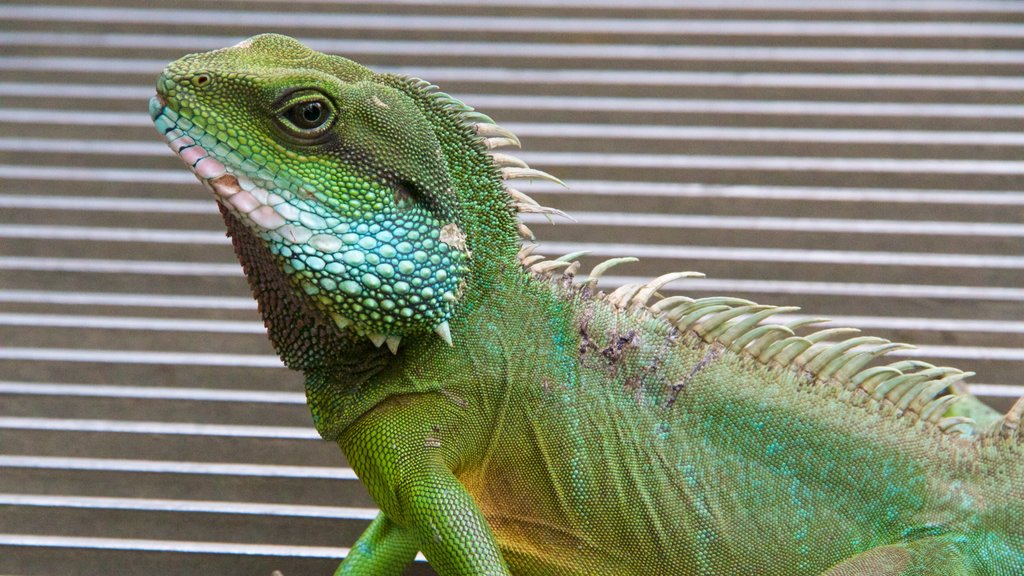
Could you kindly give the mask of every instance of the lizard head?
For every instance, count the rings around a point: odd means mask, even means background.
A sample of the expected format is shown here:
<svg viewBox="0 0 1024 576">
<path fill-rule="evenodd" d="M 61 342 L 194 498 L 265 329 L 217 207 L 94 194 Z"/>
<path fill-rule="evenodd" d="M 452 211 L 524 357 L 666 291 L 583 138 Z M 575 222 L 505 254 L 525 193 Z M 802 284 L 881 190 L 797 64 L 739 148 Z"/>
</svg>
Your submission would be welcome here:
<svg viewBox="0 0 1024 576">
<path fill-rule="evenodd" d="M 377 74 L 350 60 L 317 52 L 286 36 L 263 34 L 226 49 L 186 56 L 170 64 L 161 74 L 150 107 L 151 117 L 172 148 L 213 193 L 231 227 L 241 226 L 260 241 L 291 288 L 348 338 L 388 344 L 394 352 L 403 336 L 436 332 L 451 344 L 448 321 L 457 308 L 472 274 L 472 240 L 467 241 L 467 221 L 473 219 L 460 195 L 467 186 L 500 187 L 500 177 L 490 161 L 465 166 L 467 155 L 488 158 L 469 128 L 416 81 L 395 75 Z"/>
</svg>

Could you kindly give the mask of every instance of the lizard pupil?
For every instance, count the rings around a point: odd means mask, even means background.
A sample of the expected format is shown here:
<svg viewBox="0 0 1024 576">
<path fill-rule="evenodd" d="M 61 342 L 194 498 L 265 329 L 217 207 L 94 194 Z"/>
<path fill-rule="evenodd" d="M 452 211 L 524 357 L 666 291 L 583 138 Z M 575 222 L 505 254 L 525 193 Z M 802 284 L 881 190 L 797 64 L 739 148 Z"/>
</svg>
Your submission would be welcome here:
<svg viewBox="0 0 1024 576">
<path fill-rule="evenodd" d="M 320 127 L 327 118 L 322 102 L 315 101 L 298 104 L 292 110 L 291 119 L 297 127 L 304 129 L 312 129 Z"/>
</svg>

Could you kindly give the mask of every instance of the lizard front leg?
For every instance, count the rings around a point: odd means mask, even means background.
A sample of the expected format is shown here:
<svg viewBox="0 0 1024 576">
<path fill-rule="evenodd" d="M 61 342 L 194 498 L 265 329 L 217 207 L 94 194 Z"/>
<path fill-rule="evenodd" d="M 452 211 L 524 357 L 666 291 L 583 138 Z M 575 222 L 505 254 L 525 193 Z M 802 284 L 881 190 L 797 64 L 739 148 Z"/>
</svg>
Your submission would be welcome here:
<svg viewBox="0 0 1024 576">
<path fill-rule="evenodd" d="M 397 548 L 386 532 L 394 532 L 396 537 L 409 538 L 424 554 L 440 576 L 506 576 L 510 573 L 502 557 L 495 537 L 475 500 L 452 472 L 453 463 L 459 460 L 455 437 L 466 434 L 446 434 L 444 409 L 438 409 L 436 396 L 425 395 L 387 400 L 365 415 L 344 432 L 339 442 L 351 465 L 381 509 L 386 521 L 375 522 L 359 542 L 375 543 L 384 542 Z M 346 572 L 343 563 L 340 574 L 359 574 L 363 572 Z M 447 443 L 438 437 L 453 439 Z"/>
<path fill-rule="evenodd" d="M 375 518 L 353 546 L 346 558 L 338 568 L 333 576 L 398 576 L 414 560 L 418 547 L 416 534 L 409 530 L 404 530 L 396 525 L 382 512 Z"/>
</svg>

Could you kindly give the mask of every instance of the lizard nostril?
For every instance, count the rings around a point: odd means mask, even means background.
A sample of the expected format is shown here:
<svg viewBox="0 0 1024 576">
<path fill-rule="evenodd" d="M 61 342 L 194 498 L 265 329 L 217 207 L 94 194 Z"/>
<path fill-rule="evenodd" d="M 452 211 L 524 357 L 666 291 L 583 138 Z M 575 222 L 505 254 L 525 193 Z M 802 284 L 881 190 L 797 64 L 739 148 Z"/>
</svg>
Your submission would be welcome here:
<svg viewBox="0 0 1024 576">
<path fill-rule="evenodd" d="M 210 75 L 204 73 L 196 75 L 192 79 L 192 84 L 197 87 L 203 87 L 207 85 L 212 81 Z"/>
</svg>

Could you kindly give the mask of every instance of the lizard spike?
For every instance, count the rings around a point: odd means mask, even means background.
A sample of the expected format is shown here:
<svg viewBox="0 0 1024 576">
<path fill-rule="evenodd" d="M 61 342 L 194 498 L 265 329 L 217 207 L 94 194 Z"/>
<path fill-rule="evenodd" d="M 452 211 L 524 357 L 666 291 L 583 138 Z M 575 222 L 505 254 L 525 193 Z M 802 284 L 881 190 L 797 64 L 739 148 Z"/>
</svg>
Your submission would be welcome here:
<svg viewBox="0 0 1024 576">
<path fill-rule="evenodd" d="M 516 148 L 521 147 L 521 143 L 516 135 L 507 129 L 496 124 L 492 121 L 473 125 L 473 130 L 475 134 L 483 138 L 502 138 L 511 141 Z"/>
<path fill-rule="evenodd" d="M 669 311 L 668 318 L 673 321 L 677 321 L 685 315 L 689 315 L 694 312 L 714 308 L 716 312 L 743 306 L 753 306 L 757 304 L 740 299 L 727 297 L 707 297 L 686 302 L 675 307 Z M 704 314 L 693 317 L 694 321 Z"/>
<path fill-rule="evenodd" d="M 352 324 L 351 320 L 339 314 L 335 313 L 330 316 L 338 329 L 343 330 L 347 327 Z"/>
<path fill-rule="evenodd" d="M 1017 440 L 1018 442 L 1023 439 L 1021 424 L 1024 413 L 1024 397 L 1021 397 L 1014 403 L 1005 415 L 995 422 L 991 429 L 990 436 L 994 436 L 1007 441 Z"/>
<path fill-rule="evenodd" d="M 902 390 L 895 390 L 891 393 L 896 396 L 892 401 L 895 408 L 901 416 L 907 413 L 916 414 L 916 409 L 911 411 L 911 405 L 921 396 L 927 396 L 926 400 L 932 399 L 943 389 L 943 385 L 936 386 L 936 380 L 924 380 L 911 385 L 904 386 Z"/>
<path fill-rule="evenodd" d="M 932 379 L 938 376 L 945 376 L 949 369 L 945 368 L 934 368 L 919 372 L 911 373 L 905 373 L 901 375 L 887 380 L 876 387 L 872 392 L 872 396 L 878 400 L 887 399 L 893 402 L 896 402 L 913 387 L 918 384 Z"/>
<path fill-rule="evenodd" d="M 562 277 L 565 278 L 570 279 L 570 283 L 571 285 L 571 280 L 577 273 L 581 267 L 581 263 L 577 260 L 571 262 L 567 268 L 562 272 Z"/>
<path fill-rule="evenodd" d="M 401 340 L 401 336 L 388 336 L 385 341 L 389 349 L 393 354 L 397 354 Z"/>
<path fill-rule="evenodd" d="M 866 369 L 859 373 L 853 378 L 852 383 L 854 387 L 862 390 L 868 394 L 870 394 L 882 383 L 889 379 L 901 376 L 902 372 L 890 366 L 879 366 Z"/>
<path fill-rule="evenodd" d="M 772 308 L 771 306 L 759 305 L 754 305 L 750 306 L 742 306 L 738 307 L 711 315 L 706 316 L 699 321 L 693 328 L 696 332 L 709 341 L 717 340 L 716 334 L 726 329 L 729 321 L 741 316 L 755 313 Z"/>
<path fill-rule="evenodd" d="M 755 302 L 739 298 L 723 296 L 724 297 L 706 297 L 695 300 L 695 304 L 706 305 L 725 305 L 730 307 L 745 306 L 749 306 L 758 305 Z"/>
<path fill-rule="evenodd" d="M 588 251 L 577 251 L 566 254 L 555 259 L 555 261 L 564 262 L 573 262 L 584 256 L 590 252 Z"/>
<path fill-rule="evenodd" d="M 514 156 L 508 154 L 496 152 L 491 153 L 492 160 L 498 167 L 510 167 L 529 168 L 529 166 L 522 160 Z"/>
<path fill-rule="evenodd" d="M 434 330 L 449 346 L 453 346 L 452 337 L 450 331 L 450 327 L 448 321 L 444 321 L 436 326 Z"/>
<path fill-rule="evenodd" d="M 684 310 L 677 313 L 677 309 L 670 312 L 668 317 L 670 321 L 674 322 L 678 329 L 683 330 L 689 329 L 695 322 L 706 316 L 731 309 L 729 306 L 723 305 L 700 306 L 696 307 L 688 306 L 683 305 Z"/>
<path fill-rule="evenodd" d="M 840 356 L 831 362 L 822 369 L 820 377 L 824 379 L 834 376 L 836 381 L 850 383 L 851 378 L 865 367 L 873 360 L 891 351 L 899 349 L 915 349 L 911 345 L 900 343 L 886 343 L 869 350 L 852 354 Z"/>
<path fill-rule="evenodd" d="M 516 203 L 515 206 L 520 213 L 535 213 L 542 214 L 546 216 L 553 215 L 559 216 L 567 219 L 573 222 L 577 222 L 574 218 L 559 209 L 538 205 L 523 203 Z M 553 221 L 548 217 L 549 222 L 553 223 Z"/>
<path fill-rule="evenodd" d="M 565 183 L 556 177 L 542 171 L 531 168 L 517 168 L 511 167 L 501 169 L 503 179 L 507 180 L 520 179 L 538 179 L 547 180 L 558 184 L 568 189 L 568 187 Z"/>
<path fill-rule="evenodd" d="M 894 402 L 910 388 L 919 383 L 929 380 L 933 374 L 923 373 L 906 373 L 887 380 L 879 384 L 871 394 L 877 400 L 887 399 Z"/>
<path fill-rule="evenodd" d="M 614 307 L 624 309 L 628 307 L 631 299 L 643 286 L 637 283 L 630 283 L 619 287 L 607 296 L 607 301 Z"/>
<path fill-rule="evenodd" d="M 800 309 L 797 307 L 782 307 L 768 306 L 763 307 L 761 311 L 752 313 L 747 317 L 741 320 L 727 324 L 723 324 L 720 329 L 712 332 L 711 336 L 720 342 L 730 347 L 733 341 L 742 336 L 748 333 L 764 320 L 776 314 L 790 312 Z"/>
<path fill-rule="evenodd" d="M 538 262 L 547 259 L 542 255 L 538 255 L 534 254 L 522 259 L 521 262 L 524 267 L 529 267 Z"/>
<path fill-rule="evenodd" d="M 924 370 L 936 368 L 936 366 L 926 362 L 918 360 L 908 359 L 910 360 L 904 360 L 892 363 L 889 366 L 901 372 L 906 373 L 911 371 Z"/>
<path fill-rule="evenodd" d="M 802 337 L 813 345 L 820 343 L 834 336 L 855 334 L 859 332 L 859 329 L 844 327 L 833 328 L 821 330 Z M 804 363 L 820 352 L 825 349 L 825 346 L 818 346 L 812 351 L 800 359 L 800 364 Z M 799 356 L 808 351 L 808 348 L 804 348 L 795 356 Z M 788 358 L 786 363 L 791 362 L 796 358 Z"/>
<path fill-rule="evenodd" d="M 537 244 L 528 244 L 521 247 L 517 255 L 518 260 L 522 260 L 531 255 L 537 247 Z"/>
<path fill-rule="evenodd" d="M 817 376 L 826 365 L 837 358 L 845 354 L 851 350 L 865 344 L 885 344 L 890 342 L 886 339 L 874 337 L 859 337 L 849 339 L 833 344 L 814 353 L 814 356 L 809 355 L 805 357 L 797 357 L 796 363 L 805 367 L 805 369 L 813 373 Z"/>
<path fill-rule="evenodd" d="M 919 419 L 928 422 L 935 423 L 944 416 L 956 402 L 963 397 L 955 394 L 948 394 L 932 400 L 923 407 L 920 412 Z"/>
<path fill-rule="evenodd" d="M 476 127 L 483 125 L 495 125 L 495 121 L 489 116 L 476 110 L 462 113 L 463 120 L 469 124 L 473 128 L 475 133 L 479 129 Z"/>
<path fill-rule="evenodd" d="M 651 311 L 656 314 L 663 314 L 665 311 L 683 303 L 692 303 L 694 300 L 688 296 L 675 296 L 667 297 L 659 300 L 650 306 Z"/>
<path fill-rule="evenodd" d="M 662 275 L 648 282 L 636 295 L 633 299 L 632 304 L 644 306 L 656 292 L 669 283 L 679 279 L 686 278 L 704 277 L 705 275 L 699 272 L 681 271 Z"/>
<path fill-rule="evenodd" d="M 540 204 L 532 198 L 526 194 L 514 188 L 505 188 L 506 192 L 511 196 L 518 202 L 528 204 L 540 206 Z"/>
<path fill-rule="evenodd" d="M 538 274 L 544 274 L 560 268 L 565 268 L 569 266 L 570 262 L 563 262 L 555 260 L 547 260 L 549 261 L 540 262 L 534 265 L 530 269 L 531 271 Z"/>
<path fill-rule="evenodd" d="M 944 418 L 938 422 L 937 426 L 946 434 L 955 435 L 964 435 L 969 436 L 973 434 L 975 421 L 967 417 L 957 416 Z"/>
<path fill-rule="evenodd" d="M 606 260 L 596 265 L 591 272 L 584 284 L 592 289 L 595 288 L 599 280 L 605 272 L 617 265 L 627 263 L 638 261 L 640 259 L 633 257 L 621 257 Z"/>
<path fill-rule="evenodd" d="M 513 139 L 496 137 L 488 138 L 482 140 L 484 147 L 488 150 L 505 147 L 515 147 L 519 149 L 520 145 L 517 139 Z"/>
<path fill-rule="evenodd" d="M 766 331 L 748 346 L 748 352 L 755 357 L 760 359 L 765 354 L 769 348 L 789 337 L 797 336 L 795 331 L 787 325 L 780 325 L 783 330 L 777 331 Z"/>
<path fill-rule="evenodd" d="M 949 387 L 948 378 L 928 382 L 922 389 L 917 391 L 913 394 L 908 394 L 903 398 L 898 406 L 901 410 L 908 411 L 920 415 L 923 409 L 929 404 L 941 393 Z M 956 375 L 950 378 L 956 377 L 961 375 Z"/>
<path fill-rule="evenodd" d="M 839 327 L 835 328 L 824 329 L 813 333 L 805 337 L 813 343 L 821 342 L 833 337 L 842 335 L 845 336 L 860 333 L 859 329 L 848 327 Z"/>
<path fill-rule="evenodd" d="M 520 237 L 526 240 L 534 241 L 537 239 L 533 233 L 526 225 L 519 221 L 517 231 Z"/>
<path fill-rule="evenodd" d="M 782 365 L 790 366 L 795 358 L 816 344 L 807 337 L 792 337 L 782 341 L 774 354 L 770 354 L 769 359 L 773 360 Z M 771 347 L 767 352 L 771 353 Z"/>
<path fill-rule="evenodd" d="M 377 333 L 372 333 L 367 336 L 375 346 L 379 348 L 385 343 L 387 337 L 385 335 Z"/>
<path fill-rule="evenodd" d="M 764 345 L 784 337 L 796 335 L 791 329 L 783 325 L 775 324 L 770 324 L 754 328 L 736 338 L 729 344 L 729 348 L 735 352 L 742 350 L 747 347 L 748 352 L 755 357 L 759 355 Z"/>
</svg>

